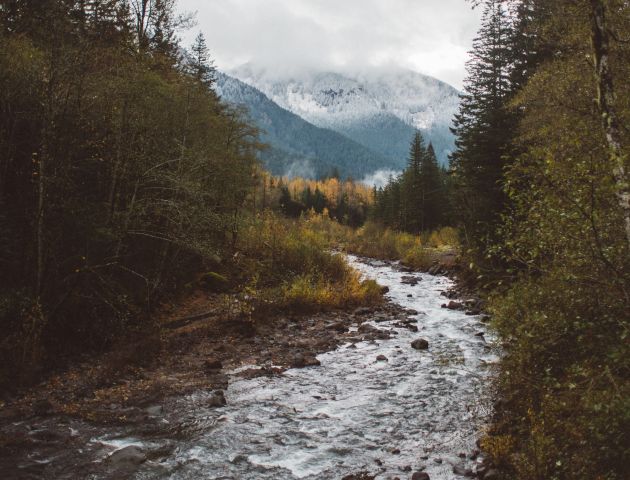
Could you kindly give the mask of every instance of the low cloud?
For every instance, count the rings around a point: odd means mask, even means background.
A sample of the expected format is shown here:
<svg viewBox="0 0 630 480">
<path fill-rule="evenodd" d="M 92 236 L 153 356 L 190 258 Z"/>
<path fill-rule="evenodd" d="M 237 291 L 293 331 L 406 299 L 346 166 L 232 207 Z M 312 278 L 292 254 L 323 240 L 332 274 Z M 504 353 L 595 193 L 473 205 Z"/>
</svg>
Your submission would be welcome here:
<svg viewBox="0 0 630 480">
<path fill-rule="evenodd" d="M 190 43 L 197 31 L 203 31 L 219 69 L 228 70 L 250 61 L 282 76 L 296 75 L 301 72 L 327 70 L 339 71 L 389 65 L 407 68 L 434 76 L 460 88 L 465 74 L 465 62 L 479 23 L 479 12 L 471 10 L 468 0 L 351 0 L 235 0 L 179 0 L 179 7 L 182 12 L 197 12 L 197 26 L 183 35 L 185 43 Z"/>
</svg>

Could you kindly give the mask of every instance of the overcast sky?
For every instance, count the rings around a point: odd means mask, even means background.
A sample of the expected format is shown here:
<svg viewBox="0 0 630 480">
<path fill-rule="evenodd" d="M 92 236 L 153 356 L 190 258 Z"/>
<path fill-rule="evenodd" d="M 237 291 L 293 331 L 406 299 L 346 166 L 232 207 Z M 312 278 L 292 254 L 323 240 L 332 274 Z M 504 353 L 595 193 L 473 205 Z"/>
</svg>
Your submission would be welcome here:
<svg viewBox="0 0 630 480">
<path fill-rule="evenodd" d="M 431 75 L 460 88 L 465 74 L 465 62 L 479 24 L 480 11 L 471 9 L 467 0 L 178 0 L 181 12 L 196 12 L 196 26 L 181 36 L 187 45 L 196 33 L 202 30 L 218 69 L 228 70 L 250 61 L 282 76 L 294 75 L 304 70 L 359 70 L 375 66 L 395 66 L 407 68 Z"/>
</svg>

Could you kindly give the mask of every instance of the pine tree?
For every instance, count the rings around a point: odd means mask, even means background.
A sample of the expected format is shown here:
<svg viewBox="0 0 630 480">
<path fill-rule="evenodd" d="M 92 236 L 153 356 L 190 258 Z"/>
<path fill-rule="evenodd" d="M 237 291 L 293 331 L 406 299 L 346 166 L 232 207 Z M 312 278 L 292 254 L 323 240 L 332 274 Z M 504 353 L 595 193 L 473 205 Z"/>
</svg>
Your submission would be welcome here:
<svg viewBox="0 0 630 480">
<path fill-rule="evenodd" d="M 461 97 L 460 111 L 455 117 L 453 132 L 457 135 L 456 150 L 451 158 L 451 166 L 456 186 L 456 206 L 459 219 L 469 243 L 481 251 L 494 242 L 496 231 L 506 200 L 502 184 L 505 161 L 515 126 L 515 117 L 506 107 L 506 102 L 512 92 L 510 80 L 511 51 L 509 42 L 511 33 L 503 1 L 490 0 L 485 3 L 482 24 L 478 37 L 473 42 L 472 57 L 467 66 L 468 76 L 465 83 L 465 93 Z"/>
<path fill-rule="evenodd" d="M 191 48 L 191 56 L 190 65 L 191 75 L 198 81 L 210 88 L 216 81 L 216 69 L 209 57 L 209 53 L 204 35 L 200 32 L 196 37 Z"/>
</svg>

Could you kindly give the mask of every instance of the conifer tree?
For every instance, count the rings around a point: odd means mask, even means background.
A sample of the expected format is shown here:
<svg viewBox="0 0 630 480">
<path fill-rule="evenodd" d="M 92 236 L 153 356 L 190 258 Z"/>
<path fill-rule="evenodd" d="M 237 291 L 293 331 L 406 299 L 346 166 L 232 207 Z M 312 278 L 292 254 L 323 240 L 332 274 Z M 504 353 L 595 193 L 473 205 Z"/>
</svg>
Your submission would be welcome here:
<svg viewBox="0 0 630 480">
<path fill-rule="evenodd" d="M 200 32 L 196 37 L 191 48 L 191 56 L 190 67 L 192 76 L 198 81 L 210 88 L 216 82 L 216 69 L 210 59 L 206 41 L 204 35 Z"/>
<path fill-rule="evenodd" d="M 515 125 L 514 115 L 506 108 L 506 102 L 511 94 L 510 71 L 511 60 L 509 44 L 511 33 L 505 7 L 501 1 L 491 0 L 485 2 L 481 28 L 478 37 L 474 40 L 471 59 L 467 65 L 468 76 L 465 83 L 465 93 L 461 97 L 460 111 L 455 118 L 453 131 L 457 136 L 456 149 L 451 158 L 451 166 L 456 186 L 455 197 L 458 216 L 464 231 L 464 235 L 472 246 L 482 251 L 495 241 L 495 235 L 506 200 L 502 183 L 504 167 Z"/>
</svg>

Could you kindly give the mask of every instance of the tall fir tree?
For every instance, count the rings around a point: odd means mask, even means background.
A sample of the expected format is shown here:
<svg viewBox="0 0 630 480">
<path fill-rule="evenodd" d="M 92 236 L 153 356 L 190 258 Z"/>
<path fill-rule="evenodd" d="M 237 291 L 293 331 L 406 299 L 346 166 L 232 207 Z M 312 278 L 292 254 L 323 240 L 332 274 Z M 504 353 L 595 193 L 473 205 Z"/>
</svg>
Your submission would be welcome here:
<svg viewBox="0 0 630 480">
<path fill-rule="evenodd" d="M 451 168 L 455 186 L 455 198 L 457 213 L 466 242 L 480 253 L 496 241 L 496 231 L 506 203 L 506 197 L 503 190 L 503 173 L 516 123 L 514 114 L 505 106 L 512 91 L 510 77 L 511 54 L 510 45 L 511 29 L 504 2 L 497 0 L 489 0 L 484 5 L 481 30 L 473 43 L 471 58 L 467 65 L 468 76 L 465 82 L 465 92 L 461 97 L 460 110 L 455 117 L 453 131 L 456 135 L 456 150 L 451 157 Z"/>
</svg>

